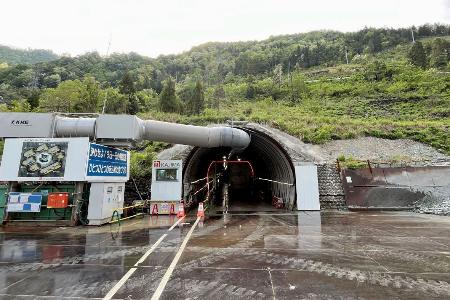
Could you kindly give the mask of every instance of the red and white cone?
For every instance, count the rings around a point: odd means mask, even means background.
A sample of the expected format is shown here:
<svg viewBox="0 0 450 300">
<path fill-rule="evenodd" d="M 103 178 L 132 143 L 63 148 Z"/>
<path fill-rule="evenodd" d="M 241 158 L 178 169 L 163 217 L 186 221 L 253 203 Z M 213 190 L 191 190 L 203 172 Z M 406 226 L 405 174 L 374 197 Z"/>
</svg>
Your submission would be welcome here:
<svg viewBox="0 0 450 300">
<path fill-rule="evenodd" d="M 180 218 L 185 217 L 184 204 L 184 203 L 182 200 L 179 204 L 178 209 L 177 217 Z"/>
<path fill-rule="evenodd" d="M 198 217 L 203 217 L 205 216 L 204 211 L 204 209 L 203 202 L 200 202 L 198 208 L 197 218 Z"/>
</svg>

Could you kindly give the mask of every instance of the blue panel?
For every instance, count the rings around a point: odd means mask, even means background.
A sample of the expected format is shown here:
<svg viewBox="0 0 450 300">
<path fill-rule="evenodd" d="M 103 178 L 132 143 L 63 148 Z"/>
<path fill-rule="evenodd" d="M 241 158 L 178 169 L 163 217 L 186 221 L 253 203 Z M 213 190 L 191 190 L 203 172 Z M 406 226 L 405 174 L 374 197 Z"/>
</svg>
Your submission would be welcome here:
<svg viewBox="0 0 450 300">
<path fill-rule="evenodd" d="M 31 204 L 23 204 L 23 211 L 31 211 Z"/>
<path fill-rule="evenodd" d="M 33 194 L 28 197 L 28 203 L 33 203 L 40 204 L 42 201 L 42 195 Z"/>
<path fill-rule="evenodd" d="M 115 177 L 127 177 L 128 173 L 128 168 L 127 164 L 128 156 L 128 151 L 113 148 L 101 145 L 91 143 L 90 146 L 88 162 L 87 175 L 88 176 Z"/>
</svg>

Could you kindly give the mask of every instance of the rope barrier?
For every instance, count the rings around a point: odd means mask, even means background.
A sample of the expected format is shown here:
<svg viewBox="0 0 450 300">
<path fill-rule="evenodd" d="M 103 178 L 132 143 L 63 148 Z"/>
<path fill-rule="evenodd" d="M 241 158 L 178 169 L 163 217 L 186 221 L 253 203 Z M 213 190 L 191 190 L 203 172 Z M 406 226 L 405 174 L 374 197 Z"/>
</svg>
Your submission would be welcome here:
<svg viewBox="0 0 450 300">
<path fill-rule="evenodd" d="M 200 189 L 196 191 L 193 195 L 194 196 L 198 194 L 200 192 L 206 188 L 207 188 L 208 185 L 207 184 L 205 185 Z"/>
<path fill-rule="evenodd" d="M 273 180 L 262 178 L 255 178 L 258 180 L 266 181 L 275 183 L 285 185 L 293 186 L 295 184 L 289 183 L 281 182 Z"/>
<path fill-rule="evenodd" d="M 144 215 L 144 213 L 143 212 L 134 214 L 134 215 L 123 218 L 120 217 L 119 210 L 122 211 L 123 211 L 127 209 L 138 207 L 142 207 L 142 209 L 145 204 L 145 202 L 143 203 L 141 203 L 134 205 L 121 208 L 118 208 L 114 210 L 110 221 L 109 224 L 117 223 L 118 222 L 120 226 L 120 221 L 125 220 L 136 217 L 137 216 Z M 115 215 L 117 219 L 113 220 Z"/>
<path fill-rule="evenodd" d="M 207 179 L 207 177 L 203 177 L 205 178 L 202 178 L 192 182 L 190 182 L 190 184 L 194 184 L 205 180 Z"/>
<path fill-rule="evenodd" d="M 131 208 L 143 206 L 146 204 L 143 203 L 142 203 L 135 205 L 121 208 L 117 208 L 117 210 L 123 210 Z"/>
<path fill-rule="evenodd" d="M 119 226 L 120 225 L 120 221 L 126 220 L 132 218 L 142 215 L 144 215 L 144 213 L 138 213 L 138 214 L 131 216 L 123 218 L 120 218 L 120 217 L 116 220 L 112 220 L 108 223 L 112 224 L 118 222 L 119 222 Z"/>
</svg>

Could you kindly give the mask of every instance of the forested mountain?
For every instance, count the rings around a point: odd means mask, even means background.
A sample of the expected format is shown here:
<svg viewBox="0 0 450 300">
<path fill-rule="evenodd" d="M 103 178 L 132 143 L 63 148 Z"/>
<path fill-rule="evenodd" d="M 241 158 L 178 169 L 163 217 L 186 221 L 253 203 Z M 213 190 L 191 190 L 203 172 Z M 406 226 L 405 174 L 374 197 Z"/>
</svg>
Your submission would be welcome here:
<svg viewBox="0 0 450 300">
<path fill-rule="evenodd" d="M 352 33 L 321 31 L 271 37 L 262 41 L 220 43 L 214 42 L 204 44 L 177 55 L 167 55 L 151 58 L 133 53 L 111 55 L 105 58 L 94 52 L 74 57 L 61 57 L 51 61 L 32 64 L 21 64 L 0 68 L 0 111 L 44 111 L 130 113 L 163 120 L 200 124 L 239 119 L 269 123 L 309 142 L 319 143 L 332 139 L 349 138 L 360 135 L 381 136 L 391 138 L 410 138 L 427 143 L 450 154 L 450 25 L 435 24 L 403 29 L 368 28 Z"/>
<path fill-rule="evenodd" d="M 221 83 L 235 76 L 249 76 L 264 77 L 277 67 L 286 72 L 318 66 L 334 66 L 346 62 L 346 54 L 350 63 L 364 56 L 373 55 L 412 41 L 411 29 L 382 29 L 366 28 L 355 33 L 344 33 L 332 31 L 321 31 L 289 35 L 277 36 L 261 41 L 237 42 L 223 43 L 213 42 L 194 47 L 187 52 L 177 55 L 164 55 L 154 59 L 135 54 L 114 54 L 106 58 L 102 57 L 97 53 L 90 53 L 72 58 L 64 57 L 48 62 L 38 63 L 32 66 L 19 65 L 2 71 L 0 75 L 0 83 L 8 84 L 16 88 L 33 87 L 41 88 L 54 87 L 61 81 L 77 79 L 82 79 L 87 75 L 92 75 L 100 82 L 104 82 L 116 87 L 126 72 L 130 72 L 140 89 L 151 88 L 159 93 L 162 88 L 162 81 L 171 75 L 178 83 L 191 76 L 201 80 L 206 84 L 214 84 Z M 438 24 L 434 25 L 427 24 L 414 29 L 416 38 L 421 38 L 450 35 L 450 26 Z M 429 56 L 432 51 L 431 46 L 425 49 Z M 22 64 L 27 62 L 23 59 Z"/>
<path fill-rule="evenodd" d="M 56 54 L 49 50 L 35 49 L 18 49 L 0 45 L 0 64 L 14 65 L 21 64 L 32 64 L 40 62 L 45 62 L 57 59 L 58 57 Z"/>
</svg>

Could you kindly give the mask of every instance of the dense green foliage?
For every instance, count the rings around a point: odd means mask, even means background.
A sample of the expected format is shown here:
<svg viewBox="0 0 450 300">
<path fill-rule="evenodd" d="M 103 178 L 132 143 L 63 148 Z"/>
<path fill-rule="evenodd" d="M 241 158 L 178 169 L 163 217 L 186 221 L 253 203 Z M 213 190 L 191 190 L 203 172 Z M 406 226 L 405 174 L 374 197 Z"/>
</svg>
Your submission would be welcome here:
<svg viewBox="0 0 450 300">
<path fill-rule="evenodd" d="M 450 154 L 450 43 L 444 35 L 450 35 L 450 27 L 445 25 L 425 25 L 414 29 L 417 42 L 411 44 L 411 29 L 379 29 L 367 28 L 354 33 L 324 31 L 274 37 L 258 42 L 208 43 L 181 54 L 163 56 L 153 59 L 134 54 L 116 54 L 106 57 L 91 53 L 72 58 L 66 56 L 50 62 L 7 67 L 0 70 L 0 111 L 50 111 L 73 112 L 137 113 L 149 118 L 186 123 L 201 124 L 231 120 L 246 120 L 271 124 L 308 142 L 316 143 L 365 135 L 389 138 L 408 138 L 427 143 Z M 350 60 L 346 64 L 346 52 Z"/>
<path fill-rule="evenodd" d="M 348 78 L 340 80 L 331 80 L 324 76 L 316 81 L 310 81 L 305 84 L 304 97 L 298 102 L 291 102 L 291 89 L 288 79 L 284 80 L 280 88 L 271 88 L 271 82 L 265 79 L 254 82 L 256 99 L 243 101 L 248 87 L 246 83 L 236 83 L 224 85 L 226 100 L 221 102 L 221 109 L 208 108 L 199 116 L 187 116 L 176 114 L 166 114 L 156 111 L 145 113 L 144 117 L 184 123 L 203 124 L 214 122 L 224 122 L 228 120 L 246 120 L 270 124 L 302 139 L 307 142 L 322 143 L 332 139 L 343 139 L 366 135 L 393 139 L 400 138 L 409 138 L 426 143 L 450 153 L 450 83 L 449 76 L 433 70 L 424 70 L 411 66 L 394 67 L 381 65 L 381 73 L 374 77 L 379 80 L 368 80 L 366 73 L 372 74 L 376 68 L 371 63 L 368 69 L 355 73 Z M 208 107 L 213 107 L 214 99 L 214 88 L 212 87 L 206 91 Z M 344 73 L 356 66 L 344 66 L 340 70 L 328 69 L 321 72 L 335 72 Z M 274 90 L 278 100 L 273 99 Z"/>
<path fill-rule="evenodd" d="M 0 45 L 0 63 L 6 63 L 7 65 L 26 64 L 31 64 L 41 62 L 46 62 L 57 59 L 59 57 L 51 51 L 47 50 L 29 49 L 24 50 L 22 49 L 17 49 L 5 46 Z"/>
<path fill-rule="evenodd" d="M 142 177 L 151 177 L 152 162 L 156 157 L 157 153 L 166 148 L 168 144 L 157 142 L 143 142 L 136 147 L 131 153 L 130 170 L 130 175 L 135 178 Z"/>
</svg>

